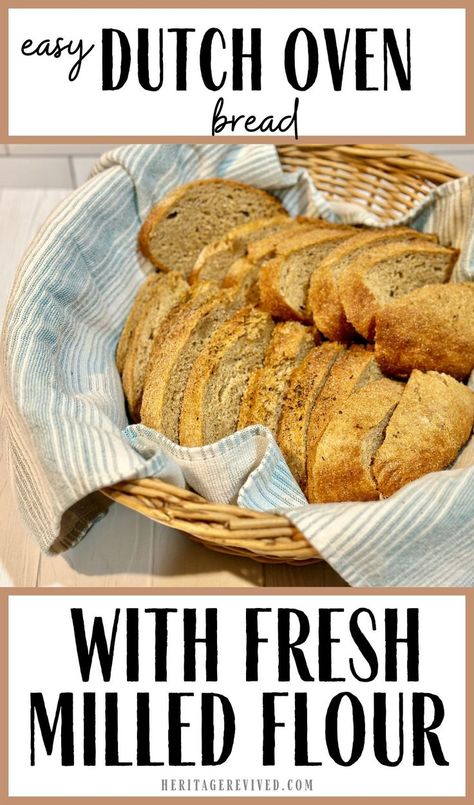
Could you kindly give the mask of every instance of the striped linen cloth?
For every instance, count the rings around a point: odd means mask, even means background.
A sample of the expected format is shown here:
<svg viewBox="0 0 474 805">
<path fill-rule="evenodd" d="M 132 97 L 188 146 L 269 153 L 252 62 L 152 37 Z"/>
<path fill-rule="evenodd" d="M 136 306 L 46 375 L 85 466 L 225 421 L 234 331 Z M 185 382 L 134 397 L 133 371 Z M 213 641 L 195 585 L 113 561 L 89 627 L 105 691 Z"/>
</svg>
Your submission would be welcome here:
<svg viewBox="0 0 474 805">
<path fill-rule="evenodd" d="M 105 511 L 104 500 L 97 490 L 120 480 L 154 475 L 179 486 L 188 484 L 212 501 L 237 503 L 260 510 L 284 511 L 344 579 L 353 586 L 471 586 L 474 576 L 474 442 L 467 446 L 453 469 L 426 476 L 386 500 L 374 502 L 309 505 L 292 477 L 270 432 L 256 425 L 204 448 L 181 448 L 143 425 L 128 426 L 121 387 L 114 360 L 115 346 L 135 293 L 150 267 L 136 249 L 137 230 L 150 208 L 175 185 L 201 177 L 222 176 L 256 184 L 276 194 L 292 214 L 318 214 L 330 219 L 381 225 L 372 215 L 350 205 L 326 203 L 303 170 L 289 175 L 282 171 L 274 146 L 259 145 L 143 145 L 123 147 L 102 157 L 89 181 L 61 204 L 43 226 L 18 269 L 5 320 L 2 339 L 1 360 L 10 465 L 22 517 L 43 551 L 50 554 L 73 546 Z M 474 178 L 467 177 L 438 188 L 404 221 L 421 230 L 438 232 L 442 240 L 462 248 L 455 279 L 474 279 Z"/>
</svg>

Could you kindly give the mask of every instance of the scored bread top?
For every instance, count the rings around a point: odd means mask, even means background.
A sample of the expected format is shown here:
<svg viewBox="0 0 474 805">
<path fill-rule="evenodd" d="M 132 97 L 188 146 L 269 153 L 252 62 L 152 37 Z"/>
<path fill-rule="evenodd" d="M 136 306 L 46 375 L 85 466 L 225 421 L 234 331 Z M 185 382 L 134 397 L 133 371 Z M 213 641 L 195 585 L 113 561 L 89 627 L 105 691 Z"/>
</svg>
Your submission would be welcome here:
<svg viewBox="0 0 474 805">
<path fill-rule="evenodd" d="M 250 220 L 286 213 L 279 200 L 265 191 L 242 183 L 224 179 L 202 179 L 180 186 L 161 201 L 153 208 L 142 225 L 139 235 L 139 244 L 144 254 L 159 268 L 166 271 L 175 269 L 187 277 L 203 247 L 232 228 Z"/>
<path fill-rule="evenodd" d="M 429 472 L 443 469 L 452 463 L 471 434 L 474 423 L 474 392 L 448 375 L 432 372 L 423 373 L 414 369 L 407 383 L 401 400 L 386 430 L 385 438 L 374 459 L 373 470 L 379 491 L 386 498 L 404 485 Z"/>
<path fill-rule="evenodd" d="M 275 251 L 275 257 L 262 265 L 259 276 L 259 288 L 262 307 L 277 318 L 294 319 L 309 323 L 312 323 L 312 314 L 308 302 L 308 292 L 310 277 L 331 249 L 354 234 L 354 227 L 340 227 L 315 229 L 278 245 Z"/>
<path fill-rule="evenodd" d="M 314 486 L 317 491 L 317 502 L 352 501 L 365 501 L 379 499 L 379 494 L 372 468 L 373 457 L 382 441 L 385 429 L 402 396 L 404 385 L 399 382 L 385 378 L 381 378 L 356 389 L 339 408 L 329 422 L 319 442 L 312 469 Z"/>
<path fill-rule="evenodd" d="M 283 404 L 277 432 L 277 441 L 295 479 L 304 491 L 306 485 L 306 449 L 307 429 L 312 409 L 326 381 L 333 364 L 344 347 L 338 344 L 326 342 L 312 349 L 301 363 L 291 374 Z"/>
<path fill-rule="evenodd" d="M 467 379 L 474 367 L 474 283 L 450 283 L 442 285 L 427 285 L 394 300 L 379 310 L 376 316 L 376 329 L 375 352 L 382 369 L 388 374 L 405 377 L 415 368 L 423 371 L 434 370 L 449 374 L 459 379 Z"/>
<path fill-rule="evenodd" d="M 327 338 L 344 342 L 352 340 L 356 334 L 354 327 L 347 319 L 339 294 L 339 282 L 342 275 L 351 262 L 361 254 L 366 255 L 368 249 L 385 242 L 403 239 L 422 239 L 431 241 L 435 240 L 436 236 L 421 233 L 407 227 L 392 227 L 382 230 L 362 230 L 331 250 L 311 277 L 308 295 L 309 305 L 312 311 L 315 324 L 318 328 Z"/>
<path fill-rule="evenodd" d="M 355 389 L 376 378 L 377 373 L 381 378 L 381 374 L 374 359 L 373 351 L 368 347 L 354 345 L 339 354 L 332 368 L 325 385 L 316 401 L 310 416 L 307 433 L 307 469 L 308 477 L 307 494 L 309 502 L 318 502 L 320 498 L 318 483 L 319 479 L 316 460 L 317 448 L 325 430 L 332 418 L 341 408 L 349 396 Z"/>
<path fill-rule="evenodd" d="M 221 283 L 228 269 L 234 261 L 246 255 L 248 246 L 253 241 L 277 232 L 285 230 L 294 226 L 294 220 L 287 215 L 280 215 L 269 218 L 256 219 L 250 222 L 230 230 L 224 236 L 213 241 L 204 247 L 199 254 L 191 272 L 190 279 L 191 283 L 204 280 Z"/>
<path fill-rule="evenodd" d="M 248 304 L 218 329 L 195 361 L 186 386 L 181 413 L 179 438 L 182 445 L 197 446 L 214 442 L 236 430 L 241 400 L 253 369 L 262 363 L 267 345 L 274 325 L 270 315 Z"/>
<path fill-rule="evenodd" d="M 298 322 L 279 322 L 274 329 L 266 352 L 263 366 L 255 369 L 252 374 L 241 404 L 238 425 L 239 429 L 254 424 L 260 424 L 269 428 L 272 432 L 276 433 L 284 396 L 291 373 L 319 340 L 318 334 Z"/>
<path fill-rule="evenodd" d="M 164 324 L 156 336 L 145 379 L 141 411 L 141 420 L 144 424 L 154 428 L 174 441 L 178 442 L 181 403 L 188 376 L 199 353 L 218 325 L 231 316 L 234 309 L 240 302 L 238 295 L 227 291 L 221 291 L 212 283 L 201 283 L 192 289 L 191 298 L 169 321 Z"/>
<path fill-rule="evenodd" d="M 375 329 L 375 317 L 381 306 L 390 302 L 394 298 L 401 296 L 423 285 L 448 282 L 458 254 L 457 250 L 430 243 L 410 241 L 405 243 L 398 242 L 382 244 L 358 255 L 343 272 L 339 281 L 339 293 L 347 318 L 364 338 L 373 341 Z"/>
</svg>

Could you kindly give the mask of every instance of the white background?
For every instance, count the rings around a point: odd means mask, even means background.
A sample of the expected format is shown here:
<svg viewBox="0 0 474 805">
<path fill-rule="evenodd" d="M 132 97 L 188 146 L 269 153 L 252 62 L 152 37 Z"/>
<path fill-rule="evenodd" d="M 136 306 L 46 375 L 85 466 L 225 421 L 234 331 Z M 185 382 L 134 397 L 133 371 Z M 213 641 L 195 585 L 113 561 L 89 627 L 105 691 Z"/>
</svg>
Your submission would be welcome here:
<svg viewBox="0 0 474 805">
<path fill-rule="evenodd" d="M 464 796 L 465 620 L 463 596 L 279 596 L 64 596 L 22 596 L 9 598 L 9 779 L 11 796 L 160 795 L 160 778 L 277 777 L 284 786 L 288 778 L 313 778 L 313 795 L 387 796 Z M 214 769 L 195 767 L 113 768 L 81 766 L 81 702 L 83 690 L 98 692 L 98 764 L 104 755 L 100 733 L 104 691 L 119 691 L 119 730 L 122 759 L 134 759 L 134 712 L 136 691 L 151 691 L 152 758 L 166 760 L 167 725 L 166 712 L 168 691 L 220 692 L 230 697 L 236 716 L 236 738 L 233 753 L 225 765 Z M 146 607 L 177 607 L 179 614 L 170 616 L 170 682 L 154 683 L 154 616 L 144 614 L 140 617 L 140 682 L 125 682 L 124 610 L 120 620 L 111 683 L 103 683 L 96 660 L 89 684 L 81 681 L 70 616 L 70 607 L 84 607 L 86 626 L 99 614 L 111 628 L 116 607 L 138 607 L 142 614 Z M 342 640 L 333 646 L 333 675 L 347 677 L 347 682 L 304 683 L 295 676 L 290 684 L 277 682 L 276 613 L 278 606 L 305 610 L 313 628 L 305 646 L 309 669 L 317 678 L 317 608 L 340 607 L 346 611 L 334 616 L 334 636 Z M 310 759 L 323 761 L 322 767 L 293 767 L 292 727 L 277 730 L 277 767 L 261 767 L 261 691 L 309 691 Z M 60 767 L 57 746 L 49 758 L 38 741 L 36 767 L 29 766 L 29 692 L 43 691 L 47 706 L 54 712 L 60 691 L 75 692 L 76 766 Z M 330 759 L 324 744 L 324 718 L 329 700 L 344 689 L 353 692 L 365 705 L 367 735 L 365 750 L 360 760 L 350 768 L 339 767 Z M 202 635 L 204 607 L 218 607 L 219 682 L 203 682 L 203 648 L 198 646 L 198 683 L 187 683 L 182 681 L 182 608 L 198 608 L 198 636 Z M 371 702 L 374 691 L 387 691 L 396 709 L 399 691 L 405 691 L 405 757 L 397 768 L 385 768 L 374 760 L 371 749 Z M 383 617 L 386 606 L 399 608 L 400 635 L 405 636 L 406 607 L 420 607 L 420 682 L 405 682 L 406 657 L 404 645 L 400 645 L 399 682 L 384 682 Z M 410 716 L 413 691 L 431 692 L 441 697 L 445 706 L 445 720 L 437 732 L 450 766 L 436 767 L 428 749 L 426 767 L 411 766 Z M 348 633 L 349 614 L 362 605 L 375 613 L 377 632 L 366 631 L 380 659 L 379 677 L 371 684 L 352 680 L 347 660 L 352 656 L 361 675 L 368 669 Z M 261 615 L 261 634 L 270 640 L 259 648 L 263 672 L 259 682 L 245 683 L 245 607 L 272 607 L 272 613 Z M 183 731 L 184 758 L 199 762 L 200 742 L 199 698 L 184 700 L 183 717 L 188 716 L 193 728 Z M 291 698 L 279 700 L 277 713 L 284 722 L 291 723 Z M 397 752 L 396 732 L 390 732 L 388 747 Z"/>
<path fill-rule="evenodd" d="M 465 134 L 465 13 L 463 9 L 121 9 L 28 9 L 9 10 L 9 135 L 40 136 L 210 136 L 212 113 L 219 94 L 225 98 L 224 110 L 229 114 L 255 114 L 259 119 L 271 113 L 278 119 L 291 113 L 296 95 L 300 96 L 299 136 L 456 136 Z M 394 27 L 402 54 L 406 28 L 411 28 L 412 90 L 401 92 L 389 63 L 389 91 L 365 92 L 355 91 L 354 30 L 349 41 L 342 92 L 333 91 L 324 42 L 323 27 L 335 28 L 340 51 L 346 28 L 379 28 L 377 33 L 368 35 L 368 50 L 373 45 L 374 58 L 369 60 L 368 85 L 383 86 L 382 27 Z M 223 52 L 216 45 L 214 65 L 217 76 L 221 67 L 230 71 L 230 32 L 233 27 L 244 27 L 244 42 L 249 42 L 249 28 L 262 27 L 262 92 L 233 92 L 227 83 L 222 92 L 205 90 L 199 71 L 199 44 L 203 32 L 210 27 L 221 27 L 229 46 Z M 314 32 L 319 46 L 319 75 L 312 89 L 299 93 L 287 83 L 283 65 L 284 46 L 290 31 L 305 26 Z M 129 80 L 121 90 L 110 92 L 101 91 L 101 28 L 114 27 L 126 32 L 132 47 L 132 63 Z M 136 32 L 139 27 L 150 28 L 151 55 L 159 27 L 165 29 L 165 83 L 159 92 L 147 92 L 139 86 L 136 75 Z M 96 47 L 84 61 L 78 79 L 71 84 L 66 77 L 76 57 L 64 54 L 59 58 L 21 55 L 21 44 L 30 37 L 35 43 L 60 36 L 75 43 L 82 37 L 85 50 L 94 43 Z M 198 30 L 188 38 L 189 91 L 176 93 L 174 83 L 176 34 L 167 34 L 168 27 L 193 27 Z M 249 86 L 249 60 L 244 60 L 244 86 Z M 240 125 L 233 135 L 247 136 Z M 151 81 L 159 74 L 151 69 Z"/>
</svg>

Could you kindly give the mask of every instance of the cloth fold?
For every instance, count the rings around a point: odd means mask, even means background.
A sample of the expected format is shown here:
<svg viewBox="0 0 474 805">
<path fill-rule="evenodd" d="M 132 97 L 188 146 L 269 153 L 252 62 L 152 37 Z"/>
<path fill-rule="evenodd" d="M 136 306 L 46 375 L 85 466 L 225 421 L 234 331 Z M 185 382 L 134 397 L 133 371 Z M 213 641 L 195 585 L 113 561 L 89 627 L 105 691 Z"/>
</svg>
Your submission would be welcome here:
<svg viewBox="0 0 474 805">
<path fill-rule="evenodd" d="M 149 267 L 135 246 L 137 232 L 150 207 L 178 184 L 201 177 L 220 176 L 246 181 L 274 192 L 292 214 L 318 214 L 329 219 L 383 225 L 372 215 L 350 205 L 328 203 L 303 170 L 289 174 L 282 171 L 274 145 L 125 146 L 101 157 L 90 180 L 61 204 L 43 227 L 19 267 L 6 314 L 1 345 L 1 364 L 9 457 L 19 505 L 26 524 L 44 552 L 56 552 L 59 546 L 70 547 L 87 532 L 96 515 L 104 516 L 94 492 L 117 481 L 154 475 L 181 487 L 187 483 L 210 500 L 237 503 L 250 508 L 284 512 L 349 583 L 358 586 L 471 586 L 474 574 L 474 451 L 471 444 L 455 468 L 420 479 L 387 500 L 368 503 L 309 505 L 291 475 L 271 432 L 260 426 L 253 426 L 205 448 L 181 448 L 143 425 L 127 426 L 122 390 L 114 359 L 115 347 L 131 302 Z M 421 230 L 438 232 L 443 240 L 462 249 L 455 279 L 474 279 L 474 178 L 466 177 L 438 188 L 409 216 L 399 219 Z"/>
</svg>

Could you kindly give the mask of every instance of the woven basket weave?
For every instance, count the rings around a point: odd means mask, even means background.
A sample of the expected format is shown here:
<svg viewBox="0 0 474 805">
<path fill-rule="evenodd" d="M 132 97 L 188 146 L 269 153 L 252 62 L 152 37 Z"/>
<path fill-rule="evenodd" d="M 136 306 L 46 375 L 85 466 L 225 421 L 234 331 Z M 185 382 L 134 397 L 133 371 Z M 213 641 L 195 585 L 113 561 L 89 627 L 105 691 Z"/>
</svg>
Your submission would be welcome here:
<svg viewBox="0 0 474 805">
<path fill-rule="evenodd" d="M 458 169 L 428 154 L 399 145 L 311 145 L 305 146 L 285 145 L 278 148 L 284 169 L 291 170 L 306 167 L 317 187 L 329 200 L 349 202 L 368 209 L 382 220 L 388 222 L 406 213 L 436 186 L 463 175 Z M 123 482 L 101 491 L 116 502 L 133 509 L 153 520 L 185 532 L 192 538 L 214 550 L 252 558 L 261 562 L 302 564 L 320 561 L 318 553 L 284 516 L 259 513 L 233 505 L 213 504 L 191 491 L 172 486 L 156 479 L 142 479 L 131 482 Z"/>
</svg>

